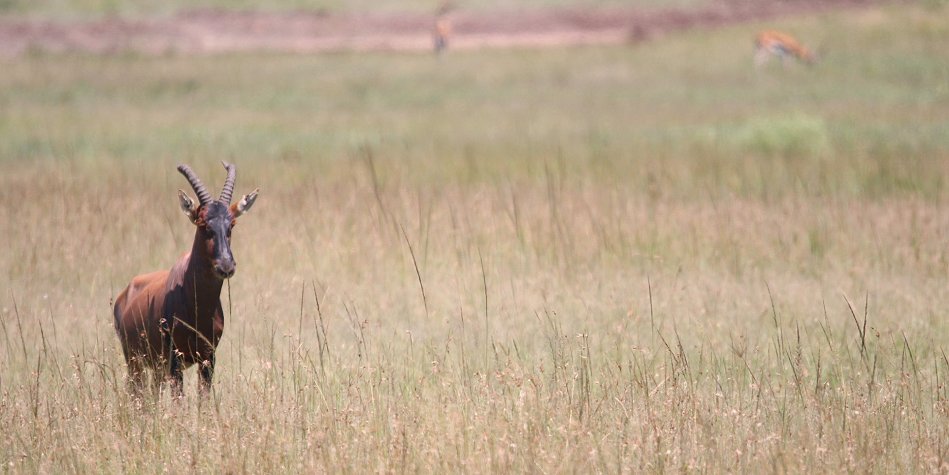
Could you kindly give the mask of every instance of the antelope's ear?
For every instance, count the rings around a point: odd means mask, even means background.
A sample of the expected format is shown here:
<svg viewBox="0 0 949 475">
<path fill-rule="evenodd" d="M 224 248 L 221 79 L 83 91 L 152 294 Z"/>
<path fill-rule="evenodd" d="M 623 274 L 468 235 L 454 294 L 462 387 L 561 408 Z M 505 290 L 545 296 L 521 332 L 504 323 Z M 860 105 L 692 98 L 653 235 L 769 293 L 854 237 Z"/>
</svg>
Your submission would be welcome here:
<svg viewBox="0 0 949 475">
<path fill-rule="evenodd" d="M 243 196 L 240 201 L 232 205 L 230 209 L 232 216 L 236 218 L 249 211 L 255 202 L 258 196 L 259 188 L 252 192 Z"/>
<path fill-rule="evenodd" d="M 181 208 L 184 213 L 188 216 L 192 223 L 196 222 L 198 215 L 197 216 L 198 207 L 197 203 L 189 196 L 182 190 L 178 190 L 178 194 Z"/>
</svg>

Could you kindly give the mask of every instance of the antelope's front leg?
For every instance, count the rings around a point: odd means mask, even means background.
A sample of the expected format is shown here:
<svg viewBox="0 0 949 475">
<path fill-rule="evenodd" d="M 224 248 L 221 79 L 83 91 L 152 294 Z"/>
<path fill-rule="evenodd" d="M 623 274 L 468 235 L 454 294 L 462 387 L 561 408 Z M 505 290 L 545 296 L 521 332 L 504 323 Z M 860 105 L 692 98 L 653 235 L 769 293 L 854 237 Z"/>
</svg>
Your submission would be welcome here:
<svg viewBox="0 0 949 475">
<path fill-rule="evenodd" d="M 209 357 L 200 363 L 200 371 L 201 383 L 200 387 L 202 396 L 206 396 L 210 393 L 215 364 L 215 354 L 213 350 L 209 353 Z"/>
<path fill-rule="evenodd" d="M 172 396 L 175 399 L 180 399 L 183 395 L 183 377 L 182 366 L 180 358 L 172 337 L 173 330 L 169 326 L 167 320 L 162 320 L 163 344 L 168 355 L 168 367 Z"/>
<path fill-rule="evenodd" d="M 172 343 L 169 367 L 169 371 L 171 383 L 172 397 L 175 399 L 181 399 L 183 396 L 183 373 L 180 358 Z"/>
</svg>

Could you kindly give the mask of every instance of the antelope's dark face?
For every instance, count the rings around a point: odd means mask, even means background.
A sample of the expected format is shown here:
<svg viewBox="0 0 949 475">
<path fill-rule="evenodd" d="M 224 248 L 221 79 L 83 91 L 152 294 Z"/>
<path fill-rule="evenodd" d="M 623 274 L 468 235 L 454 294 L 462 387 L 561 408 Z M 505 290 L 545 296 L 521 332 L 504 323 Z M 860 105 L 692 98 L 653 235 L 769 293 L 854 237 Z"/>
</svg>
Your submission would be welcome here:
<svg viewBox="0 0 949 475">
<path fill-rule="evenodd" d="M 232 277 L 236 271 L 236 261 L 233 256 L 230 244 L 231 233 L 238 217 L 249 210 L 257 198 L 258 190 L 243 196 L 239 203 L 230 204 L 235 175 L 234 165 L 224 163 L 228 176 L 219 200 L 212 200 L 203 185 L 186 165 L 180 165 L 179 170 L 191 183 L 199 199 L 197 203 L 183 191 L 179 190 L 180 207 L 197 227 L 196 247 L 193 251 L 200 251 L 209 261 L 212 272 L 215 277 L 222 280 Z"/>
<path fill-rule="evenodd" d="M 231 233 L 235 220 L 229 211 L 229 207 L 220 202 L 215 201 L 200 210 L 197 223 L 204 245 L 204 249 L 211 262 L 214 275 L 220 279 L 230 278 L 236 272 L 236 262 L 231 251 L 230 242 Z"/>
</svg>

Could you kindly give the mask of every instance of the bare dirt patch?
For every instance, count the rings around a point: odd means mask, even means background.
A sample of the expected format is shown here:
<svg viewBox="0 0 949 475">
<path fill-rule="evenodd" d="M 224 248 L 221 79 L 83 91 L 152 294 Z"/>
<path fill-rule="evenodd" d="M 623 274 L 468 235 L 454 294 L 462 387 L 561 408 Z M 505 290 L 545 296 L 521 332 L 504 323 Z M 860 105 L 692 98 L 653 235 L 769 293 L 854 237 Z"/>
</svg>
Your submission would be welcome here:
<svg viewBox="0 0 949 475">
<path fill-rule="evenodd" d="M 368 14 L 332 15 L 310 12 L 272 13 L 205 10 L 182 13 L 170 17 L 146 19 L 111 18 L 81 22 L 60 22 L 10 17 L 0 19 L 0 56 L 16 56 L 30 51 L 103 53 L 134 52 L 145 54 L 209 54 L 230 52 L 271 51 L 307 53 L 333 51 L 426 51 L 431 49 L 432 16 L 420 14 Z M 454 12 L 451 48 L 466 49 L 497 47 L 535 47 L 580 44 L 606 44 L 642 40 L 661 33 L 699 27 L 710 27 L 814 11 L 865 6 L 879 2 L 871 0 L 723 0 L 711 7 L 696 9 L 639 10 L 635 9 L 555 9 L 521 12 Z"/>
</svg>

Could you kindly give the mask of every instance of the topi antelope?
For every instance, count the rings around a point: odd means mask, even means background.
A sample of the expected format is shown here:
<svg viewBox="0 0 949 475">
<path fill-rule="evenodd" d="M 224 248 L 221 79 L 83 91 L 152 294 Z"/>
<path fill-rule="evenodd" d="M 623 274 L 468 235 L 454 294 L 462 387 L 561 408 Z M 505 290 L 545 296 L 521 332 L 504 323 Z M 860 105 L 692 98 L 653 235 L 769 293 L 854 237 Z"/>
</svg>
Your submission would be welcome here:
<svg viewBox="0 0 949 475">
<path fill-rule="evenodd" d="M 767 30 L 757 34 L 755 38 L 755 62 L 758 67 L 763 66 L 772 57 L 778 57 L 785 65 L 788 58 L 794 58 L 807 64 L 813 64 L 816 60 L 816 56 L 807 48 L 800 43 L 797 39 L 790 35 L 779 31 Z"/>
<path fill-rule="evenodd" d="M 157 390 L 165 378 L 170 378 L 173 396 L 181 397 L 184 369 L 198 362 L 201 379 L 200 391 L 205 395 L 211 386 L 215 362 L 215 350 L 221 338 L 224 326 L 224 315 L 220 297 L 223 281 L 235 275 L 236 265 L 230 246 L 231 231 L 239 217 L 253 206 L 259 190 L 243 196 L 240 201 L 232 205 L 231 200 L 237 170 L 233 164 L 223 163 L 227 177 L 219 198 L 215 200 L 188 165 L 178 165 L 177 170 L 187 178 L 198 198 L 197 203 L 182 190 L 178 191 L 181 208 L 197 228 L 191 252 L 182 256 L 171 269 L 136 276 L 116 300 L 114 306 L 115 327 L 128 367 L 130 388 L 138 394 L 143 386 L 145 369 L 153 370 L 153 388 Z"/>
</svg>

